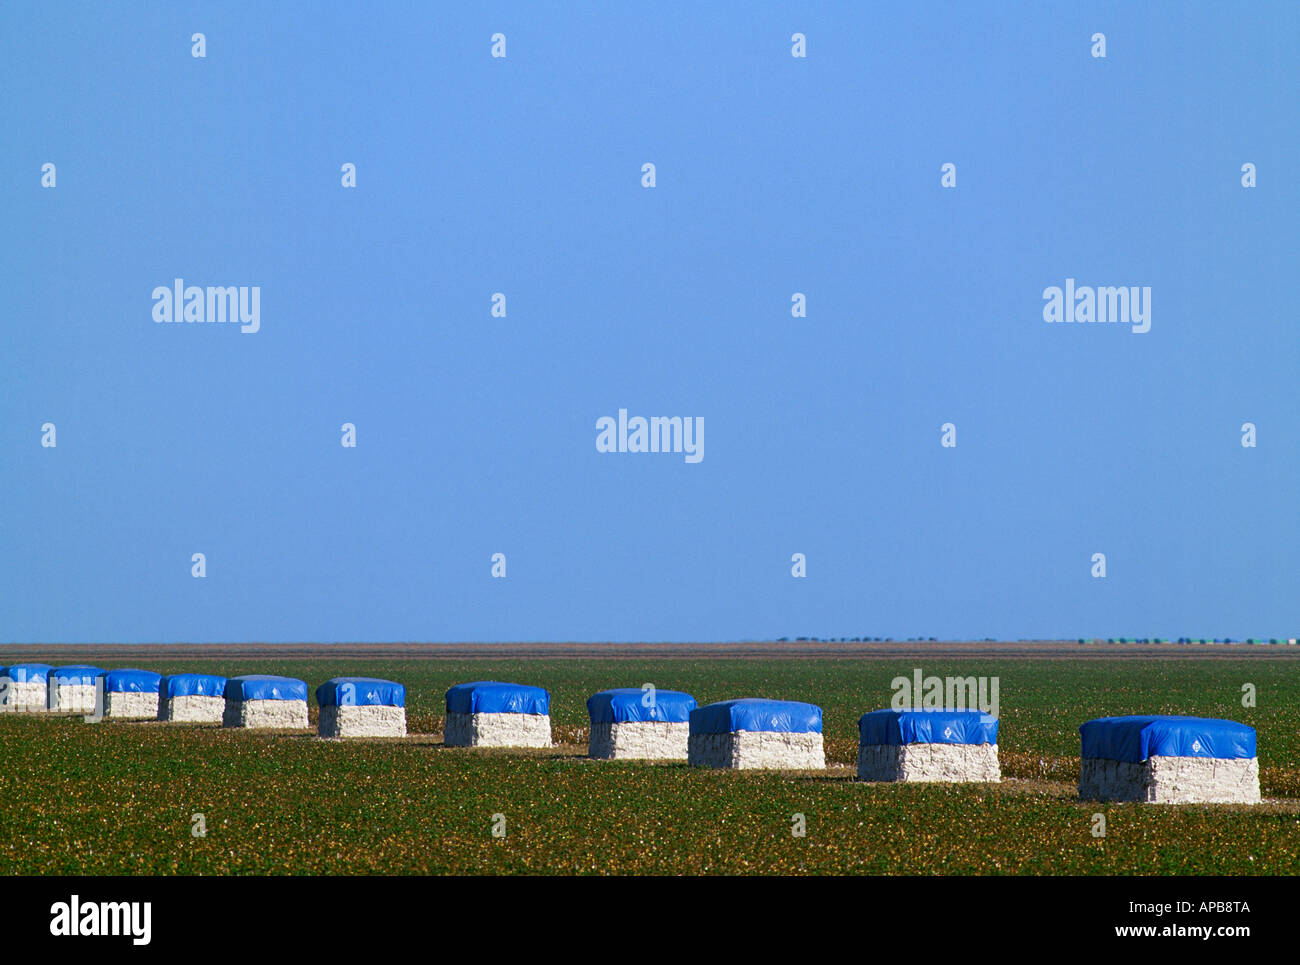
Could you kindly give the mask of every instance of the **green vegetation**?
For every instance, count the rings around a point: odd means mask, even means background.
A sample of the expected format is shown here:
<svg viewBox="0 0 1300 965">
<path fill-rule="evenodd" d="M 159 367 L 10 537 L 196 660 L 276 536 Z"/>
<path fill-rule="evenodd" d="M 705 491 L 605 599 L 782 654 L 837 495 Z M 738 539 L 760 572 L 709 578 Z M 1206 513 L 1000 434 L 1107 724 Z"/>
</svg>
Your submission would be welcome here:
<svg viewBox="0 0 1300 965">
<path fill-rule="evenodd" d="M 585 697 L 604 687 L 654 685 L 691 692 L 702 702 L 739 696 L 764 696 L 817 702 L 825 711 L 827 756 L 837 766 L 854 762 L 857 716 L 889 703 L 891 678 L 910 674 L 917 661 L 809 659 L 589 660 L 321 660 L 175 661 L 152 670 L 286 674 L 315 684 L 342 673 L 394 678 L 407 684 L 410 739 L 392 742 L 323 742 L 305 734 L 236 732 L 207 727 L 0 715 L 0 874 L 267 873 L 943 873 L 1194 874 L 1293 873 L 1300 864 L 1300 679 L 1292 661 L 1215 659 L 1130 661 L 1021 659 L 921 661 L 925 674 L 1000 677 L 1002 786 L 885 786 L 857 784 L 845 765 L 821 774 L 720 773 L 673 764 L 587 762 Z M 1075 800 L 1079 723 L 1091 717 L 1140 712 L 1228 717 L 1257 727 L 1265 804 L 1257 807 L 1103 805 Z M 516 680 L 550 688 L 557 748 L 532 753 L 442 748 L 437 742 L 445 688 L 474 678 Z M 1248 681 L 1258 689 L 1258 707 L 1241 707 L 1241 686 Z M 1092 814 L 1107 814 L 1107 837 L 1092 837 Z M 794 814 L 806 815 L 806 837 L 791 835 Z M 505 815 L 505 837 L 492 837 L 492 815 Z M 194 814 L 203 814 L 207 836 L 192 836 Z"/>
</svg>

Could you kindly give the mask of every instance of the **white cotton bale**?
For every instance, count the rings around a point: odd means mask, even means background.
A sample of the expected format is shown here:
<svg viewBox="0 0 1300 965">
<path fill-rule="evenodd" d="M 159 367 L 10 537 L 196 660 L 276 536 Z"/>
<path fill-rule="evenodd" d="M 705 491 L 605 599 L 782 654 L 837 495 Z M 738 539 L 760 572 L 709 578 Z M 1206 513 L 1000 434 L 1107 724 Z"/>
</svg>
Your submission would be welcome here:
<svg viewBox="0 0 1300 965">
<path fill-rule="evenodd" d="M 1257 758 L 1214 758 L 1153 755 L 1139 764 L 1102 758 L 1082 759 L 1079 793 L 1083 800 L 1176 804 L 1195 803 L 1223 803 L 1256 804 L 1261 801 Z"/>
<path fill-rule="evenodd" d="M 155 692 L 110 691 L 105 694 L 103 717 L 117 719 L 156 719 L 158 715 L 159 694 Z"/>
<path fill-rule="evenodd" d="M 786 769 L 790 770 L 825 769 L 825 760 L 822 734 L 817 732 L 737 731 L 728 733 L 699 733 L 690 735 L 688 741 L 688 760 L 691 765 L 735 769 Z"/>
<path fill-rule="evenodd" d="M 52 678 L 49 687 L 49 711 L 54 712 L 91 714 L 95 711 L 96 697 L 96 685 L 92 683 L 59 683 L 55 685 Z"/>
<path fill-rule="evenodd" d="M 1255 729 L 1236 721 L 1180 715 L 1128 715 L 1090 720 L 1080 726 L 1081 750 L 1080 797 L 1084 799 L 1176 804 L 1199 803 L 1259 804 L 1260 798 Z"/>
<path fill-rule="evenodd" d="M 590 724 L 589 757 L 607 760 L 626 759 L 649 759 L 684 760 L 688 759 L 689 722 L 642 721 L 638 722 L 595 722 Z"/>
<path fill-rule="evenodd" d="M 1000 769 L 996 744 L 909 743 L 905 744 L 860 744 L 857 763 L 857 780 L 876 782 L 1000 782 Z"/>
<path fill-rule="evenodd" d="M 330 739 L 365 738 L 397 738 L 406 737 L 405 686 L 395 681 L 361 676 L 341 676 L 329 679 L 316 688 L 316 697 L 319 708 L 318 733 L 320 737 Z"/>
<path fill-rule="evenodd" d="M 224 676 L 191 672 L 163 677 L 159 682 L 160 698 L 158 708 L 158 719 L 165 722 L 188 723 L 210 723 L 221 724 L 224 718 L 225 702 L 224 695 L 228 680 Z"/>
<path fill-rule="evenodd" d="M 443 744 L 450 746 L 519 747 L 550 747 L 552 742 L 550 715 L 502 712 L 498 713 L 467 713 L 447 712 Z"/>
<path fill-rule="evenodd" d="M 911 709 L 891 707 L 866 713 L 859 720 L 858 780 L 868 782 L 999 782 L 1001 777 L 997 749 L 998 719 L 988 712 L 960 707 L 952 708 Z"/>
<path fill-rule="evenodd" d="M 10 698 L 4 709 L 14 712 L 23 713 L 40 713 L 47 710 L 47 683 L 43 681 L 28 681 L 18 682 L 11 682 L 9 692 Z"/>
<path fill-rule="evenodd" d="M 222 696 L 200 695 L 181 695 L 158 701 L 158 719 L 166 722 L 224 723 L 225 700 Z"/>
<path fill-rule="evenodd" d="M 318 725 L 318 735 L 325 738 L 402 737 L 407 735 L 405 707 L 374 705 L 327 705 L 321 707 Z"/>
<path fill-rule="evenodd" d="M 225 727 L 252 729 L 303 729 L 309 727 L 307 700 L 281 699 L 254 699 L 244 700 L 226 697 L 222 722 Z"/>
</svg>

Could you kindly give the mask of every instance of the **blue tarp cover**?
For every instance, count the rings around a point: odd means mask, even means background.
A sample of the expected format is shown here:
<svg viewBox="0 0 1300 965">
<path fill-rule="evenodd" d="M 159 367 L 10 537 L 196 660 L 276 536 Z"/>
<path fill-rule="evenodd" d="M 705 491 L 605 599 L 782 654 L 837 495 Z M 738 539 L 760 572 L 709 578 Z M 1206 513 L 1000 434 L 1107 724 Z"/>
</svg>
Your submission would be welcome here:
<svg viewBox="0 0 1300 965">
<path fill-rule="evenodd" d="M 812 733 L 822 733 L 822 710 L 818 706 L 802 702 L 747 698 L 714 703 L 690 711 L 689 734 L 714 734 L 741 731 L 758 731 Z"/>
<path fill-rule="evenodd" d="M 223 697 L 227 681 L 224 676 L 194 673 L 164 676 L 160 682 L 160 694 L 165 698 L 188 696 L 206 696 Z"/>
<path fill-rule="evenodd" d="M 97 677 L 106 673 L 105 669 L 87 665 L 72 665 L 52 669 L 47 676 L 51 679 L 56 679 L 62 684 L 76 685 L 81 684 L 94 684 Z"/>
<path fill-rule="evenodd" d="M 901 745 L 919 743 L 976 744 L 997 744 L 998 719 L 989 714 L 976 711 L 938 710 L 902 711 L 883 709 L 862 715 L 859 721 L 860 743 L 868 745 Z"/>
<path fill-rule="evenodd" d="M 452 686 L 446 693 L 446 708 L 448 713 L 520 713 L 540 715 L 549 715 L 549 693 L 541 687 L 491 681 L 479 681 Z"/>
<path fill-rule="evenodd" d="M 47 681 L 49 672 L 53 669 L 50 665 L 35 663 L 27 663 L 9 666 L 6 671 L 11 680 L 16 683 L 35 682 L 43 683 Z"/>
<path fill-rule="evenodd" d="M 1250 726 L 1227 720 L 1180 716 L 1125 716 L 1090 720 L 1080 726 L 1082 757 L 1140 763 L 1152 756 L 1174 756 L 1228 759 L 1256 758 L 1256 732 Z"/>
<path fill-rule="evenodd" d="M 325 682 L 316 689 L 316 699 L 320 706 L 382 706 L 405 707 L 405 688 L 402 684 L 382 679 L 362 677 L 336 677 Z"/>
<path fill-rule="evenodd" d="M 644 692 L 639 688 L 617 688 L 597 692 L 586 701 L 591 723 L 656 722 L 685 723 L 689 721 L 690 711 L 699 706 L 694 697 L 686 693 L 668 690 L 654 690 L 653 706 L 646 706 L 650 692 Z"/>
<path fill-rule="evenodd" d="M 227 699 L 248 700 L 265 700 L 270 699 L 307 701 L 308 689 L 306 682 L 297 679 L 270 675 L 245 675 L 231 678 L 227 682 L 224 694 Z"/>
<path fill-rule="evenodd" d="M 111 670 L 105 676 L 105 692 L 124 692 L 159 693 L 161 675 L 151 671 L 129 668 Z"/>
</svg>

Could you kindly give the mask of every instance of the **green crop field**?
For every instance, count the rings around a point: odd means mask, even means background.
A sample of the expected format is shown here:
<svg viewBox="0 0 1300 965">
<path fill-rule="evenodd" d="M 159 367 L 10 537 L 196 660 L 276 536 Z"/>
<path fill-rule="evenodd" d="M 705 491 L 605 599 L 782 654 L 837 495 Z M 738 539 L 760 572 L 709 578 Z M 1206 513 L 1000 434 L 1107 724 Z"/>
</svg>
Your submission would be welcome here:
<svg viewBox="0 0 1300 965">
<path fill-rule="evenodd" d="M 926 659 L 925 674 L 999 677 L 1001 785 L 869 785 L 853 780 L 857 717 L 889 703 L 891 678 L 911 675 L 917 659 L 359 659 L 322 657 L 312 659 L 170 660 L 145 664 L 161 672 L 271 673 L 303 678 L 313 687 L 333 675 L 355 674 L 396 679 L 408 687 L 409 739 L 329 743 L 304 733 L 260 733 L 201 726 L 0 714 L 0 874 L 498 873 L 1290 874 L 1300 870 L 1300 676 L 1296 660 Z M 646 684 L 692 692 L 701 703 L 746 695 L 810 701 L 824 708 L 828 770 L 823 773 L 719 772 L 673 764 L 586 761 L 586 697 L 599 689 Z M 1256 727 L 1264 804 L 1255 807 L 1106 805 L 1077 801 L 1078 723 L 1093 717 L 1128 713 L 1179 713 L 1235 719 Z M 439 743 L 445 689 L 476 679 L 514 680 L 550 689 L 556 747 L 542 752 L 444 748 Z M 1257 707 L 1242 707 L 1242 685 L 1256 689 Z M 1093 814 L 1106 815 L 1106 836 L 1093 837 Z M 805 835 L 794 835 L 795 815 L 804 815 Z"/>
</svg>

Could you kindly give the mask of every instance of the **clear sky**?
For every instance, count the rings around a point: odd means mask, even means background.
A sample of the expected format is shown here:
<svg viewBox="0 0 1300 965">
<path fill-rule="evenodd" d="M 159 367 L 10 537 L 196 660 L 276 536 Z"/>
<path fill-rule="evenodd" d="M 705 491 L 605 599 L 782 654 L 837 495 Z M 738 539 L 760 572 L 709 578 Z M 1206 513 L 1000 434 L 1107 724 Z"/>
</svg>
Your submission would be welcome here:
<svg viewBox="0 0 1300 965">
<path fill-rule="evenodd" d="M 620 4 L 6 4 L 0 12 L 0 641 L 717 640 L 805 635 L 910 637 L 1295 636 L 1300 628 L 1300 343 L 1297 339 L 1300 4 L 1271 3 Z M 260 287 L 260 327 L 154 322 L 154 288 L 185 285 Z M 596 421 L 619 412 L 703 419 L 705 455 L 597 452 Z M 1043 290 L 1076 285 L 1150 287 L 1151 326 L 1045 323 Z M 506 554 L 506 578 L 492 578 L 492 554 Z M 356 164 L 356 188 L 341 186 L 342 164 Z M 806 34 L 806 58 L 791 56 L 793 33 Z M 1093 33 L 1106 34 L 1106 58 L 1091 56 Z M 943 164 L 956 164 L 956 188 L 941 187 Z M 956 448 L 940 446 L 943 424 L 956 425 Z M 343 422 L 356 425 L 356 447 L 341 446 Z M 495 32 L 506 35 L 506 58 L 490 56 Z M 206 57 L 192 57 L 192 33 L 206 35 Z M 807 317 L 792 317 L 793 293 L 806 295 Z"/>
</svg>

